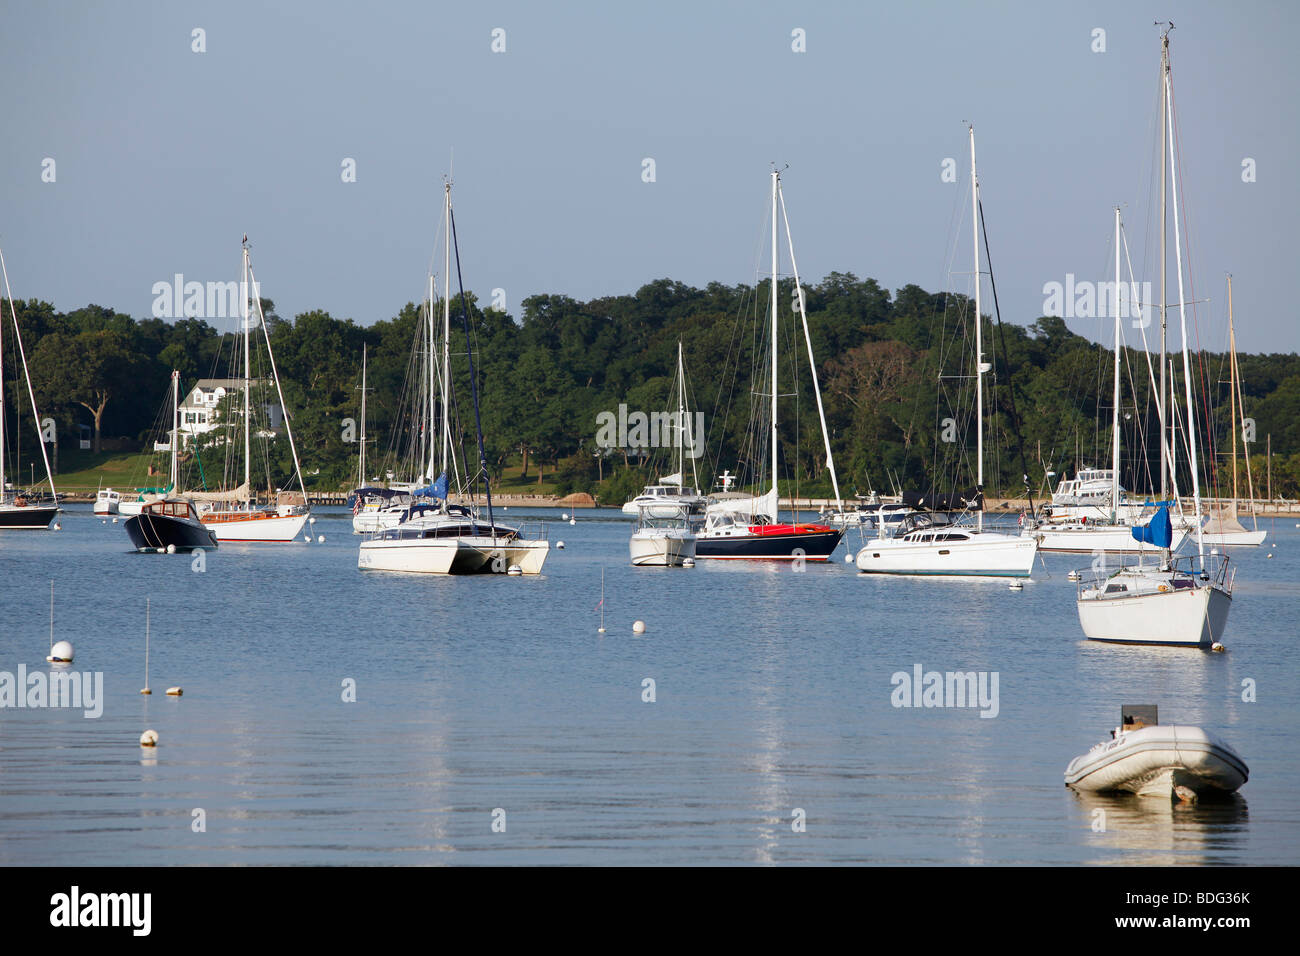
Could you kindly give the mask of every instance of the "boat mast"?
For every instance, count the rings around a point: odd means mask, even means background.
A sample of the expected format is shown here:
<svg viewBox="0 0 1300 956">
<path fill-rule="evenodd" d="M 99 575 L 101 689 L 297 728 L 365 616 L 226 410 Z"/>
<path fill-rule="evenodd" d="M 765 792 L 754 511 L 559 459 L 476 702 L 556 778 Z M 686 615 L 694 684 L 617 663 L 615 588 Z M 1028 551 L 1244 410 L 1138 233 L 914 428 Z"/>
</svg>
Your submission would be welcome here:
<svg viewBox="0 0 1300 956">
<path fill-rule="evenodd" d="M 358 487 L 363 487 L 365 483 L 365 457 L 366 435 L 366 399 L 367 351 L 367 344 L 363 342 L 363 379 L 361 389 L 362 393 L 361 400 L 361 416 Z"/>
<path fill-rule="evenodd" d="M 779 172 L 774 168 L 772 172 L 771 233 L 772 250 L 771 255 L 771 416 L 771 459 L 773 510 L 772 518 L 774 522 L 778 516 L 779 504 L 779 494 L 777 490 L 777 463 L 778 445 L 777 422 L 778 371 L 777 362 L 778 326 L 778 264 L 777 197 L 779 178 Z"/>
<path fill-rule="evenodd" d="M 1166 446 L 1166 427 L 1165 412 L 1166 396 L 1167 310 L 1167 215 L 1166 211 L 1167 191 L 1167 166 L 1165 160 L 1169 150 L 1167 134 L 1167 101 L 1169 86 L 1169 43 L 1168 34 L 1172 24 L 1167 24 L 1161 35 L 1162 47 L 1161 66 L 1161 182 L 1160 218 L 1161 240 L 1160 244 L 1161 278 L 1160 315 L 1161 331 L 1161 375 L 1159 389 L 1159 411 L 1161 470 L 1161 501 L 1167 500 L 1168 486 L 1167 468 L 1171 467 Z M 1171 445 L 1173 424 L 1169 421 L 1168 429 Z"/>
<path fill-rule="evenodd" d="M 1244 406 L 1235 341 L 1235 333 L 1232 316 L 1231 277 L 1229 274 L 1230 343 L 1233 380 L 1233 388 L 1237 405 L 1238 420 L 1245 424 Z M 1255 531 L 1258 530 L 1258 517 L 1253 482 L 1252 468 L 1246 440 L 1244 434 L 1242 436 L 1243 456 L 1246 468 L 1248 489 L 1251 503 L 1251 512 Z M 1237 506 L 1235 477 L 1236 459 L 1235 444 L 1237 439 L 1234 434 L 1234 510 Z"/>
<path fill-rule="evenodd" d="M 1230 366 L 1231 379 L 1230 388 L 1231 421 L 1232 433 L 1233 502 L 1233 513 L 1237 511 L 1238 487 L 1237 448 L 1237 380 L 1236 375 L 1237 369 L 1235 343 L 1235 333 L 1233 325 L 1233 313 L 1231 275 L 1227 276 L 1227 285 L 1229 312 Z"/>
<path fill-rule="evenodd" d="M 677 374 L 679 386 L 678 391 L 679 395 L 678 422 L 678 441 L 679 449 L 677 470 L 679 477 L 678 491 L 681 492 L 684 479 L 684 460 L 685 438 L 687 423 L 685 409 L 684 379 L 682 350 L 682 343 L 679 338 L 678 351 L 678 367 Z M 693 462 L 693 475 L 694 473 L 694 460 Z"/>
<path fill-rule="evenodd" d="M 243 291 L 244 375 L 244 474 L 245 496 L 251 496 L 251 485 L 250 384 L 249 326 L 251 319 L 249 309 L 249 295 L 252 288 L 249 284 L 250 266 L 246 235 L 243 246 Z"/>
<path fill-rule="evenodd" d="M 781 210 L 786 232 L 792 263 L 792 271 L 795 282 L 797 309 L 800 316 L 807 349 L 810 368 L 827 458 L 827 464 L 830 474 L 836 501 L 836 510 L 842 512 L 843 504 L 833 460 L 833 457 L 812 347 L 811 338 L 804 307 L 804 300 L 793 245 L 792 237 L 782 191 L 780 195 Z"/>
<path fill-rule="evenodd" d="M 449 285 L 450 263 L 450 196 L 451 182 L 448 178 L 444 183 L 445 196 L 444 229 L 446 236 L 444 262 L 444 318 L 442 382 L 442 417 L 443 421 L 441 471 L 446 473 L 448 462 L 448 453 L 451 440 L 448 400 L 449 392 L 449 347 L 450 325 L 450 296 Z"/>
<path fill-rule="evenodd" d="M 974 254 L 974 275 L 975 287 L 974 300 L 975 352 L 977 391 L 976 402 L 977 446 L 977 473 L 976 492 L 980 499 L 980 507 L 977 513 L 977 529 L 983 531 L 983 508 L 982 495 L 984 483 L 983 468 L 983 425 L 982 420 L 983 398 L 982 384 L 984 369 L 982 350 L 982 326 L 980 298 L 980 270 L 978 204 L 978 182 L 977 178 L 974 129 L 972 124 L 969 129 L 971 156 L 972 218 Z"/>
<path fill-rule="evenodd" d="M 425 469 L 427 481 L 432 484 L 434 477 L 434 458 L 436 451 L 436 445 L 434 437 L 437 407 L 434 401 L 433 391 L 436 374 L 436 362 L 435 327 L 433 311 L 434 303 L 434 277 L 430 275 L 428 305 L 425 316 L 428 347 L 428 362 L 426 373 L 429 386 L 427 396 L 427 423 L 425 430 L 427 455 Z"/>
<path fill-rule="evenodd" d="M 173 425 L 170 438 L 171 453 L 170 458 L 170 479 L 173 493 L 177 488 L 177 477 L 178 451 L 177 447 L 179 436 L 179 370 L 174 370 L 172 374 L 173 408 Z"/>
<path fill-rule="evenodd" d="M 1120 297 L 1120 236 L 1121 224 L 1120 209 L 1117 205 L 1115 209 L 1115 313 L 1114 332 L 1115 342 L 1112 433 L 1112 486 L 1111 490 L 1112 504 L 1112 522 L 1116 524 L 1118 520 L 1120 453 L 1120 433 L 1119 414 L 1120 392 L 1120 350 L 1121 346 Z"/>
<path fill-rule="evenodd" d="M 6 298 L 9 302 L 10 314 L 15 334 L 15 340 L 23 371 L 43 462 L 55 505 L 59 504 L 57 490 L 54 484 L 48 455 L 45 443 L 40 433 L 40 418 L 29 373 L 14 304 L 2 251 L 0 251 L 0 273 L 3 277 Z M 2 369 L 2 347 L 0 347 L 0 497 L 3 497 L 4 487 L 3 467 L 4 463 L 4 452 L 3 437 L 4 431 Z"/>
<path fill-rule="evenodd" d="M 1186 407 L 1186 431 L 1189 449 L 1189 466 L 1191 471 L 1196 522 L 1198 554 L 1201 568 L 1204 568 L 1204 542 L 1201 518 L 1202 508 L 1199 484 L 1197 445 L 1191 383 L 1189 347 L 1186 318 L 1186 300 L 1183 286 L 1180 233 L 1178 223 L 1177 173 L 1172 152 L 1172 107 L 1170 86 L 1166 83 L 1166 104 L 1167 126 L 1166 131 L 1171 148 L 1169 156 L 1174 225 L 1174 232 L 1179 298 L 1179 308 L 1182 345 L 1184 388 Z"/>
</svg>

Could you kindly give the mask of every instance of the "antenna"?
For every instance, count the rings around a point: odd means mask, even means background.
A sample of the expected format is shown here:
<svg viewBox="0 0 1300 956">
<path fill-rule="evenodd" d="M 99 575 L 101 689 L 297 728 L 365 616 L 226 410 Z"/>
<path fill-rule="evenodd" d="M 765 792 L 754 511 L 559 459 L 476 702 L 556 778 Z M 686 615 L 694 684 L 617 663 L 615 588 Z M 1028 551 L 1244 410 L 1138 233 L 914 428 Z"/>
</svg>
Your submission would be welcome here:
<svg viewBox="0 0 1300 956">
<path fill-rule="evenodd" d="M 148 676 L 149 666 L 150 608 L 150 600 L 147 596 L 146 601 L 146 643 L 145 666 L 145 685 L 140 692 L 143 696 L 152 694 L 149 684 Z"/>
</svg>

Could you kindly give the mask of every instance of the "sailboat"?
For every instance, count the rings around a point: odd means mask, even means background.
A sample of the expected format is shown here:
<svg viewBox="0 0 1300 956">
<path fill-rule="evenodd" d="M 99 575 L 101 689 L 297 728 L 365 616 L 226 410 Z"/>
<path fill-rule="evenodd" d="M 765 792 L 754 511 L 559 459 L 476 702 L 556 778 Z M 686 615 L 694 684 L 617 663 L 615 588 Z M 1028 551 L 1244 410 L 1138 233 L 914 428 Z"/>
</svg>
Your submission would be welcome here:
<svg viewBox="0 0 1300 956">
<path fill-rule="evenodd" d="M 667 426 L 677 434 L 675 440 L 679 450 L 676 473 L 661 477 L 658 483 L 645 486 L 640 494 L 626 502 L 622 507 L 623 514 L 640 515 L 646 505 L 680 505 L 690 515 L 702 515 L 707 504 L 707 498 L 698 490 L 698 476 L 695 472 L 695 458 L 692 456 L 692 485 L 685 485 L 685 447 L 689 444 L 693 445 L 686 396 L 685 379 L 682 344 L 679 339 L 677 370 L 676 375 L 678 406 L 674 424 Z"/>
<path fill-rule="evenodd" d="M 778 272 L 779 266 L 778 207 L 785 224 L 795 286 L 795 303 L 801 318 L 830 474 L 838 507 L 840 495 L 811 344 L 804 303 L 781 186 L 779 170 L 773 169 L 771 176 L 771 230 L 770 417 L 770 446 L 769 457 L 771 486 L 765 494 L 753 496 L 714 496 L 706 508 L 705 525 L 698 534 L 696 557 L 715 559 L 760 559 L 826 561 L 838 545 L 845 529 L 820 524 L 780 523 L 778 513 Z"/>
<path fill-rule="evenodd" d="M 396 524 L 365 534 L 359 548 L 358 565 L 360 569 L 437 574 L 481 572 L 540 574 L 549 551 L 549 543 L 544 537 L 526 538 L 520 529 L 497 524 L 494 519 L 489 478 L 483 440 L 476 375 L 470 339 L 468 311 L 462 286 L 460 296 L 476 427 L 480 477 L 485 491 L 487 517 L 484 521 L 474 508 L 448 503 L 447 463 L 455 467 L 451 438 L 449 408 L 449 279 L 451 251 L 455 245 L 454 219 L 451 204 L 451 181 L 444 183 L 444 204 L 446 253 L 442 384 L 442 473 L 429 487 L 416 489 L 415 494 L 428 500 L 418 500 L 402 511 Z M 432 436 L 434 409 L 430 403 L 428 435 Z M 429 474 L 433 472 L 433 446 L 430 442 Z M 459 276 L 459 256 L 456 248 L 456 267 Z M 430 348 L 430 365 L 435 354 Z"/>
<path fill-rule="evenodd" d="M 686 446 L 694 447 L 690 433 L 690 417 L 686 402 L 684 366 L 682 344 L 679 340 L 677 362 L 678 406 L 674 428 L 677 448 L 677 473 L 664 479 L 661 494 L 648 493 L 661 490 L 653 485 L 629 504 L 635 504 L 638 521 L 629 543 L 630 559 L 633 566 L 658 566 L 677 567 L 695 556 L 697 539 L 692 521 L 705 509 L 706 500 L 693 486 L 699 482 L 695 470 L 695 458 L 691 458 L 693 484 L 689 489 L 684 486 Z M 669 488 L 675 488 L 677 493 L 670 493 Z"/>
<path fill-rule="evenodd" d="M 1233 492 L 1231 504 L 1226 511 L 1213 514 L 1205 524 L 1204 539 L 1208 544 L 1234 546 L 1260 546 L 1268 533 L 1258 529 L 1258 516 L 1253 513 L 1255 496 L 1248 452 L 1245 456 L 1246 462 L 1248 490 L 1252 504 L 1253 530 L 1247 530 L 1239 520 L 1237 449 L 1239 411 L 1242 421 L 1245 417 L 1239 377 L 1232 306 L 1232 285 L 1230 274 L 1227 278 L 1229 313 L 1229 334 L 1231 379 L 1230 390 L 1233 478 Z"/>
<path fill-rule="evenodd" d="M 1177 165 L 1174 154 L 1171 77 L 1167 28 L 1162 34 L 1161 77 L 1162 136 L 1161 217 L 1161 314 L 1162 318 L 1161 403 L 1162 484 L 1175 475 L 1163 473 L 1173 451 L 1165 446 L 1166 434 L 1164 419 L 1166 251 L 1165 247 L 1166 197 L 1172 195 L 1186 413 L 1186 431 L 1196 519 L 1197 555 L 1175 559 L 1171 550 L 1172 536 L 1167 510 L 1162 507 L 1148 527 L 1132 529 L 1161 550 L 1157 563 L 1122 567 L 1114 571 L 1104 567 L 1081 575 L 1076 603 L 1082 630 L 1087 638 L 1100 641 L 1209 647 L 1222 639 L 1230 609 L 1235 574 L 1230 574 L 1227 556 L 1205 554 L 1190 364 L 1178 213 Z"/>
<path fill-rule="evenodd" d="M 216 534 L 201 522 L 192 503 L 183 497 L 167 495 L 158 499 L 143 503 L 140 511 L 126 520 L 125 529 L 134 547 L 139 551 L 173 552 L 200 549 L 215 549 L 217 545 Z M 175 488 L 180 430 L 179 423 L 179 370 L 171 374 L 173 410 L 170 438 L 170 461 L 171 487 Z"/>
<path fill-rule="evenodd" d="M 973 500 L 967 505 L 976 509 L 976 523 L 973 529 L 952 522 L 945 513 L 919 511 L 904 517 L 893 536 L 880 535 L 866 542 L 855 561 L 860 572 L 871 573 L 960 576 L 1027 577 L 1031 573 L 1038 545 L 1037 537 L 1030 531 L 1016 535 L 985 530 L 983 505 L 984 473 L 983 376 L 991 367 L 984 359 L 982 343 L 981 283 L 979 243 L 980 212 L 974 129 L 970 126 L 972 212 L 974 243 L 974 304 L 976 388 L 977 477 Z"/>
<path fill-rule="evenodd" d="M 1122 340 L 1121 327 L 1122 305 L 1118 291 L 1121 287 L 1120 257 L 1122 224 L 1120 207 L 1116 207 L 1114 241 L 1115 250 L 1114 309 L 1114 364 L 1112 426 L 1112 466 L 1103 473 L 1110 479 L 1107 497 L 1108 513 L 1100 520 L 1083 515 L 1076 521 L 1048 521 L 1039 525 L 1040 551 L 1084 554 L 1101 552 L 1120 553 L 1140 552 L 1146 546 L 1141 536 L 1132 534 L 1133 527 L 1144 524 L 1153 517 L 1152 512 L 1137 518 L 1126 512 L 1119 480 L 1120 470 L 1120 397 Z M 1172 529 L 1174 550 L 1180 547 L 1187 533 L 1184 527 L 1176 527 Z"/>
<path fill-rule="evenodd" d="M 287 437 L 300 493 L 276 491 L 276 501 L 266 507 L 258 507 L 251 489 L 252 385 L 250 348 L 253 319 L 249 307 L 250 291 L 258 288 L 253 274 L 246 235 L 243 241 L 243 376 L 242 381 L 243 483 L 235 489 L 219 492 L 191 491 L 186 495 L 198 503 L 201 521 L 214 532 L 219 541 L 234 542 L 283 543 L 295 540 L 311 517 L 288 412 L 285 405 L 260 299 L 256 297 L 257 323 L 262 330 L 280 409 L 284 409 L 283 424 Z"/>
<path fill-rule="evenodd" d="M 361 393 L 359 450 L 358 455 L 358 479 L 356 488 L 348 498 L 353 514 L 352 525 L 354 534 L 370 532 L 397 524 L 405 510 L 414 500 L 409 488 L 401 489 L 366 484 L 366 447 L 368 440 L 366 435 L 367 399 L 367 348 L 363 344 L 363 357 Z"/>
<path fill-rule="evenodd" d="M 30 490 L 26 492 L 12 487 L 6 476 L 6 434 L 3 333 L 0 328 L 0 530 L 39 530 L 48 528 L 60 510 L 46 448 L 40 429 L 40 417 L 38 413 L 27 365 L 15 308 L 2 252 L 0 252 L 0 272 L 3 276 L 16 345 L 33 414 L 33 423 L 51 493 L 50 501 L 38 500 Z"/>
</svg>

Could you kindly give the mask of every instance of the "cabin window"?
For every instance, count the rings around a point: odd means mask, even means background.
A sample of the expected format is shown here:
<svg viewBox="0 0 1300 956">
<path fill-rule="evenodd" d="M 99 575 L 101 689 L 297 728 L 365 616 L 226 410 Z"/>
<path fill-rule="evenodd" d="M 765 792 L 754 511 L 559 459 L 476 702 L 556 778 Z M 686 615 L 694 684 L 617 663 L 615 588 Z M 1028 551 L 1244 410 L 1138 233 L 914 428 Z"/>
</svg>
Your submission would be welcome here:
<svg viewBox="0 0 1300 956">
<path fill-rule="evenodd" d="M 1106 589 L 1106 593 L 1126 592 L 1128 590 L 1127 585 L 1121 584 L 1109 584 Z"/>
</svg>

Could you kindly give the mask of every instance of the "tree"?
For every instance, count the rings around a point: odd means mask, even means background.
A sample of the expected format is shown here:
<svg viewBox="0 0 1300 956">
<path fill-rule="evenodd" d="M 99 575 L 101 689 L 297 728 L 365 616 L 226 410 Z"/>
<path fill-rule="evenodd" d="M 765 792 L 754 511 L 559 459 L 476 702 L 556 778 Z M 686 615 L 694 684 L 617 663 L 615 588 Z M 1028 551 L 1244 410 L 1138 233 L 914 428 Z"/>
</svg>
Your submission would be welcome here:
<svg viewBox="0 0 1300 956">
<path fill-rule="evenodd" d="M 143 363 L 140 356 L 130 349 L 126 337 L 117 331 L 85 331 L 75 336 L 57 333 L 43 337 L 31 356 L 31 372 L 38 402 L 50 408 L 79 405 L 91 413 L 94 429 L 93 452 L 100 453 L 103 417 L 108 404 L 116 395 L 132 391 L 139 387 Z"/>
</svg>

